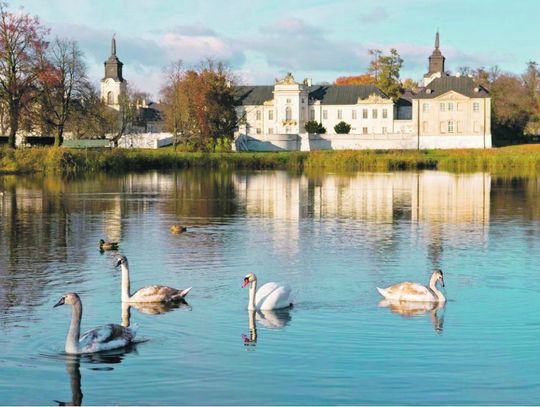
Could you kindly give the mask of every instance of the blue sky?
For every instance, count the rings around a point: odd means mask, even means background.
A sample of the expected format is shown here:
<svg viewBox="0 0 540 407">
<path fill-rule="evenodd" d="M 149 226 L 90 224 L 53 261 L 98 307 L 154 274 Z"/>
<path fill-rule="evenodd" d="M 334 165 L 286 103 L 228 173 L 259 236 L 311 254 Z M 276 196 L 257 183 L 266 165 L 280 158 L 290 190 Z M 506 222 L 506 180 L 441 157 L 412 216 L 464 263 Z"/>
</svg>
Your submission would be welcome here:
<svg viewBox="0 0 540 407">
<path fill-rule="evenodd" d="M 309 76 L 316 82 L 332 82 L 338 76 L 364 73 L 369 62 L 368 50 L 372 48 L 388 49 L 394 46 L 405 60 L 401 78 L 420 79 L 426 70 L 428 57 L 432 50 L 435 32 L 439 27 L 441 38 L 441 49 L 447 58 L 447 70 L 456 71 L 461 64 L 474 67 L 499 65 L 500 69 L 520 73 L 528 60 L 540 60 L 540 29 L 535 17 L 540 13 L 540 1 L 534 0 L 454 0 L 450 1 L 428 0 L 322 0 L 310 1 L 292 0 L 257 1 L 253 0 L 197 1 L 169 0 L 13 0 L 8 3 L 13 10 L 23 5 L 26 12 L 39 16 L 52 30 L 52 34 L 77 40 L 85 53 L 90 75 L 97 84 L 103 73 L 103 62 L 110 53 L 110 37 L 116 32 L 119 58 L 124 62 L 124 75 L 130 84 L 157 97 L 163 76 L 163 68 L 173 61 L 180 59 L 189 66 L 208 56 L 228 62 L 235 72 L 239 81 L 248 84 L 269 84 L 290 70 L 298 80 Z"/>
</svg>

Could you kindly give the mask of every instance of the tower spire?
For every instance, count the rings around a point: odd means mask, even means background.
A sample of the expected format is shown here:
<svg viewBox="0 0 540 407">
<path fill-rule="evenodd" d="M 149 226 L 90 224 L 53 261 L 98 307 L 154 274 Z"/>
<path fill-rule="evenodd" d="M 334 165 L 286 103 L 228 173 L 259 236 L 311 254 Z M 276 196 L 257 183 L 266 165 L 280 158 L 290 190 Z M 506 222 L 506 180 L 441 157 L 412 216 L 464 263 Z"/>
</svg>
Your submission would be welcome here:
<svg viewBox="0 0 540 407">
<path fill-rule="evenodd" d="M 435 40 L 435 48 L 438 49 L 439 49 L 439 32 L 437 29 Z"/>
<path fill-rule="evenodd" d="M 111 47 L 111 54 L 112 56 L 116 56 L 116 48 L 115 33 L 113 33 Z"/>
</svg>

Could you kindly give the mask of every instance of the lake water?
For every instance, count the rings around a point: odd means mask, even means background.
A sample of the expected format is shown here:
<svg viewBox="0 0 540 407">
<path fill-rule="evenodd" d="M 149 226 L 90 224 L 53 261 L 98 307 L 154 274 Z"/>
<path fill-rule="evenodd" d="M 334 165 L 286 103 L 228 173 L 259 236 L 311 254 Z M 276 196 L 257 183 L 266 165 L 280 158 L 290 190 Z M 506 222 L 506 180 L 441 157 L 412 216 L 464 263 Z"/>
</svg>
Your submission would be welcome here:
<svg viewBox="0 0 540 407">
<path fill-rule="evenodd" d="M 87 404 L 540 404 L 540 177 L 499 179 L 486 173 L 454 174 L 441 172 L 292 175 L 285 172 L 220 172 L 184 171 L 175 173 L 148 173 L 67 181 L 50 178 L 0 177 L 0 404 L 30 404 L 53 405 L 58 401 Z M 60 297 L 71 290 L 80 293 L 84 307 L 82 331 L 100 324 L 127 320 L 140 326 L 138 336 L 143 341 L 128 349 L 101 355 L 74 357 L 62 353 L 71 313 L 67 306 L 52 309 Z M 96 246 L 100 238 L 120 241 L 120 252 L 129 258 L 132 288 L 158 283 L 180 288 L 193 286 L 188 305 L 154 316 L 148 310 L 122 309 L 120 299 L 120 272 L 114 268 L 115 253 L 100 253 Z M 448 303 L 441 310 L 408 310 L 378 306 L 381 298 L 375 288 L 406 280 L 427 283 L 434 267 L 444 270 Z M 248 292 L 240 287 L 246 273 L 255 271 L 261 284 L 268 281 L 287 282 L 296 292 L 295 306 L 291 311 L 250 315 L 246 309 Z M 179 222 L 189 227 L 186 234 L 171 235 L 169 226 Z"/>
</svg>

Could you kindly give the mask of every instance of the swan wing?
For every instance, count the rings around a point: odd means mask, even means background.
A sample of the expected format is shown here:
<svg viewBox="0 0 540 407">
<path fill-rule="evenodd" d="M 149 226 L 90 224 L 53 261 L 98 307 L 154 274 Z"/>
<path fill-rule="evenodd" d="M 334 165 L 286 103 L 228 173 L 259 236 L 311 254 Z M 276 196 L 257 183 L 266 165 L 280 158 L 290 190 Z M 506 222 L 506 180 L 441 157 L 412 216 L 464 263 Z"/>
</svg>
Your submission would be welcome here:
<svg viewBox="0 0 540 407">
<path fill-rule="evenodd" d="M 264 310 L 270 310 L 287 308 L 291 306 L 291 291 L 290 287 L 286 286 L 280 286 L 274 283 L 267 283 L 270 284 L 275 284 L 273 290 L 264 292 L 265 296 L 256 296 L 256 303 L 257 309 Z M 262 290 L 267 284 L 261 288 Z"/>
<path fill-rule="evenodd" d="M 146 302 L 150 303 L 155 302 L 166 302 L 177 301 L 182 299 L 184 295 L 186 295 L 189 290 L 180 290 L 166 286 L 156 285 L 151 286 L 143 287 L 133 294 L 130 301 L 137 302 Z"/>
<path fill-rule="evenodd" d="M 422 301 L 432 300 L 434 297 L 432 292 L 426 287 L 422 285 L 417 283 L 407 282 L 396 284 L 386 288 L 387 289 L 378 289 L 379 291 L 385 298 L 393 300 Z"/>
<path fill-rule="evenodd" d="M 86 332 L 82 335 L 79 341 L 81 349 L 83 353 L 100 351 L 114 349 L 125 346 L 134 340 L 136 333 L 135 331 L 117 324 L 108 324 L 97 327 Z"/>
</svg>

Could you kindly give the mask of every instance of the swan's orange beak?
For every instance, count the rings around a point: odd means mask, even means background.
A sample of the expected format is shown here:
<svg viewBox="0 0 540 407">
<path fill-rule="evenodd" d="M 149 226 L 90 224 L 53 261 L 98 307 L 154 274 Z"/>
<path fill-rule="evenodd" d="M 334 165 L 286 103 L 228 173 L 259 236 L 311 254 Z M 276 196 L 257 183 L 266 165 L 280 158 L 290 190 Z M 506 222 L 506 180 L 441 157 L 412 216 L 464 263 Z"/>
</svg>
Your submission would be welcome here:
<svg viewBox="0 0 540 407">
<path fill-rule="evenodd" d="M 249 283 L 249 279 L 248 278 L 244 278 L 242 286 L 242 288 L 246 287 Z"/>
</svg>

